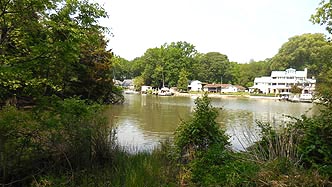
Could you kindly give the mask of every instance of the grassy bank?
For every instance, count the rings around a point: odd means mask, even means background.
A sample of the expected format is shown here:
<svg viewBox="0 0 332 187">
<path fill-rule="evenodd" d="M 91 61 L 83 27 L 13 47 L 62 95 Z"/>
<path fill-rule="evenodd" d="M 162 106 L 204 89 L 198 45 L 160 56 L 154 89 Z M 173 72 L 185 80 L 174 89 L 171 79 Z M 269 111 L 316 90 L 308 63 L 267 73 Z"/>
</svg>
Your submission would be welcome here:
<svg viewBox="0 0 332 187">
<path fill-rule="evenodd" d="M 112 161 L 104 163 L 101 165 L 95 165 L 92 167 L 74 171 L 73 173 L 59 174 L 50 172 L 35 179 L 31 184 L 31 186 L 116 186 L 143 186 L 177 186 L 176 171 L 175 172 L 176 166 L 172 166 L 170 161 L 168 161 L 164 154 L 161 153 L 159 149 L 152 152 L 147 152 L 129 153 L 124 150 L 119 148 L 120 149 L 113 150 Z"/>
</svg>

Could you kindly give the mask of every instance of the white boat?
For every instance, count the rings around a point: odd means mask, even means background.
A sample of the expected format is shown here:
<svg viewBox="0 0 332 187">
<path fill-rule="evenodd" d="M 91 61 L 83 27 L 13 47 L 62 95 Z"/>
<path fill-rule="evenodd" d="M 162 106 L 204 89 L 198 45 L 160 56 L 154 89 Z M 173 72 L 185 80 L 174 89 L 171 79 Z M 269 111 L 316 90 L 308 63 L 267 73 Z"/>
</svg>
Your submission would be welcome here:
<svg viewBox="0 0 332 187">
<path fill-rule="evenodd" d="M 313 95 L 308 93 L 306 94 L 301 94 L 300 97 L 300 102 L 313 102 Z"/>
<path fill-rule="evenodd" d="M 288 100 L 292 102 L 309 102 L 309 103 L 313 102 L 313 98 L 312 94 L 301 94 L 299 95 L 294 95 L 294 96 L 289 98 Z"/>
</svg>

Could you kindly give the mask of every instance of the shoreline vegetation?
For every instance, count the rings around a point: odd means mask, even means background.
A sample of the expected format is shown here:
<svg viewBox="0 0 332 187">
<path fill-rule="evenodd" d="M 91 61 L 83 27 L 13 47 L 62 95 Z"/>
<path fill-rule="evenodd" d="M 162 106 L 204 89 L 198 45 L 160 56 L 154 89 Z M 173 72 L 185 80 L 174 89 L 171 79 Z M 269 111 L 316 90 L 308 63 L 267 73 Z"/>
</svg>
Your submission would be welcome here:
<svg viewBox="0 0 332 187">
<path fill-rule="evenodd" d="M 294 118 L 286 124 L 275 124 L 256 122 L 261 130 L 260 139 L 256 139 L 248 134 L 248 140 L 253 145 L 242 151 L 233 151 L 229 145 L 229 138 L 217 124 L 215 120 L 219 110 L 211 106 L 209 97 L 205 94 L 195 99 L 196 106 L 192 118 L 181 122 L 176 130 L 174 139 L 165 141 L 149 152 L 145 151 L 128 151 L 118 145 L 116 138 L 116 129 L 109 125 L 109 119 L 102 115 L 104 106 L 96 104 L 92 105 L 76 98 L 55 101 L 45 109 L 43 105 L 35 107 L 31 110 L 22 111 L 12 107 L 5 107 L 0 114 L 0 140 L 1 156 L 0 181 L 2 186 L 32 186 L 37 187 L 60 186 L 184 186 L 332 186 L 332 145 L 331 138 L 332 130 L 331 126 L 332 116 L 331 109 L 326 108 L 318 116 Z"/>
<path fill-rule="evenodd" d="M 274 99 L 279 100 L 280 98 L 281 97 L 266 95 L 251 95 L 248 93 L 244 92 L 240 92 L 235 94 L 225 93 L 210 93 L 209 92 L 208 97 L 216 98 L 231 97 L 242 97 L 256 99 Z M 182 93 L 178 92 L 174 94 L 174 96 L 185 97 L 196 97 L 204 95 L 204 92 L 185 93 Z"/>
</svg>

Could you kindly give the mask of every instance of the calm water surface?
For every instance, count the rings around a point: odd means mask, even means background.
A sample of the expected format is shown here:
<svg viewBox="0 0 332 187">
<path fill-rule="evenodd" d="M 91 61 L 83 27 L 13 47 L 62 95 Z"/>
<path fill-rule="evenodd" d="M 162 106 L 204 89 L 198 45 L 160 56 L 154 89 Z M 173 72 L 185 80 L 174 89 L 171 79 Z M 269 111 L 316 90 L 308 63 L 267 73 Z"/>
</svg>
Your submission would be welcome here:
<svg viewBox="0 0 332 187">
<path fill-rule="evenodd" d="M 130 149 L 148 150 L 156 146 L 161 141 L 168 137 L 172 137 L 175 130 L 180 121 L 188 119 L 191 115 L 194 109 L 194 97 L 160 97 L 152 95 L 134 95 L 125 94 L 125 104 L 112 106 L 107 112 L 111 119 L 110 123 L 117 127 L 117 132 L 118 140 L 121 145 L 126 146 Z M 243 149 L 249 139 L 253 139 L 257 138 L 257 130 L 256 120 L 267 122 L 268 121 L 278 124 L 283 124 L 283 122 L 289 120 L 285 115 L 291 115 L 297 117 L 303 114 L 311 115 L 318 111 L 317 107 L 310 103 L 296 103 L 284 102 L 266 99 L 254 99 L 238 97 L 225 97 L 221 98 L 212 98 L 212 105 L 220 109 L 217 121 L 221 126 L 227 129 L 227 133 L 231 136 L 231 142 L 234 149 Z"/>
</svg>

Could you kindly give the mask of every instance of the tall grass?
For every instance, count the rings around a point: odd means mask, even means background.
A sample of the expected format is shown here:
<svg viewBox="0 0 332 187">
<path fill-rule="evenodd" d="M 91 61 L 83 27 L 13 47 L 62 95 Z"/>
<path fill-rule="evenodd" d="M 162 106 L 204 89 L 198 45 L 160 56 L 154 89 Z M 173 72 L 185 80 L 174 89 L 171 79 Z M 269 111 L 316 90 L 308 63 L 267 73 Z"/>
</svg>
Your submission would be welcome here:
<svg viewBox="0 0 332 187">
<path fill-rule="evenodd" d="M 154 150 L 153 152 L 130 152 L 118 146 L 113 148 L 112 153 L 113 160 L 111 162 L 107 162 L 102 165 L 95 165 L 91 168 L 87 168 L 83 170 L 79 170 L 74 173 L 75 179 L 69 173 L 61 175 L 51 173 L 41 176 L 33 181 L 32 186 L 40 187 L 41 186 L 115 186 L 142 187 L 149 186 L 147 187 L 172 186 L 178 186 L 176 176 L 177 172 L 176 169 L 176 165 L 172 165 L 164 151 L 159 148 Z"/>
<path fill-rule="evenodd" d="M 301 156 L 299 155 L 298 150 L 297 144 L 298 140 L 296 129 L 285 128 L 284 126 L 272 125 L 270 123 L 266 123 L 258 121 L 256 123 L 260 129 L 260 133 L 258 135 L 251 132 L 247 132 L 245 138 L 245 144 L 252 146 L 246 148 L 247 152 L 254 159 L 258 161 L 269 161 L 274 160 L 280 158 L 284 158 L 290 161 L 294 164 L 298 164 L 301 160 Z"/>
<path fill-rule="evenodd" d="M 286 124 L 264 123 L 257 120 L 257 124 L 260 130 L 260 133 L 256 133 L 248 130 L 242 140 L 242 145 L 251 145 L 244 150 L 246 151 L 241 152 L 242 158 L 255 164 L 259 169 L 254 177 L 250 179 L 252 183 L 258 186 L 327 186 L 332 185 L 331 176 L 320 174 L 316 168 L 304 168 L 303 165 L 302 155 L 299 148 L 303 132 L 302 129 L 296 128 L 295 124 L 299 121 L 283 122 Z"/>
</svg>

